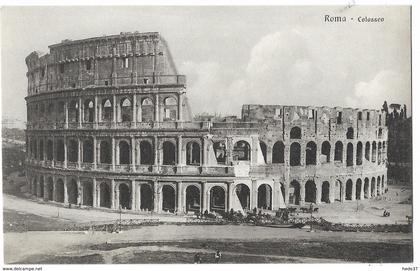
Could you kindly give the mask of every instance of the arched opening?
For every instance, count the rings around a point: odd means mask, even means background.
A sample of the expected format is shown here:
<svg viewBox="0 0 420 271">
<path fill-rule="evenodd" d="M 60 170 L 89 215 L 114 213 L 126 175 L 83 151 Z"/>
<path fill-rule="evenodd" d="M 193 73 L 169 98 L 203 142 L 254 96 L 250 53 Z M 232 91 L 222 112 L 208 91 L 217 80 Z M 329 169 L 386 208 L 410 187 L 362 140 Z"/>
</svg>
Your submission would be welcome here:
<svg viewBox="0 0 420 271">
<path fill-rule="evenodd" d="M 61 101 L 58 103 L 57 112 L 57 120 L 62 123 L 65 122 L 65 102 Z"/>
<path fill-rule="evenodd" d="M 119 186 L 119 204 L 121 209 L 131 209 L 130 202 L 131 195 L 129 186 L 127 184 L 123 183 L 122 182 Z"/>
<path fill-rule="evenodd" d="M 372 197 L 376 196 L 376 184 L 375 179 L 376 178 L 372 177 L 371 182 L 371 195 Z"/>
<path fill-rule="evenodd" d="M 70 139 L 68 142 L 68 161 L 71 162 L 77 162 L 78 160 L 78 142 L 76 140 Z"/>
<path fill-rule="evenodd" d="M 381 158 L 382 160 L 381 154 L 382 156 L 382 149 L 381 151 L 382 147 L 381 142 L 379 142 L 378 145 L 378 165 L 381 164 Z"/>
<path fill-rule="evenodd" d="M 299 205 L 301 199 L 300 188 L 300 183 L 295 180 L 294 180 L 290 183 L 289 192 L 289 203 L 292 204 Z"/>
<path fill-rule="evenodd" d="M 370 142 L 366 142 L 365 149 L 365 159 L 369 161 L 370 159 Z"/>
<path fill-rule="evenodd" d="M 334 161 L 343 162 L 343 143 L 341 141 L 337 141 L 335 144 L 335 150 L 334 157 Z"/>
<path fill-rule="evenodd" d="M 363 144 L 360 142 L 357 143 L 356 156 L 356 165 L 362 165 L 363 156 L 362 152 L 363 148 Z"/>
<path fill-rule="evenodd" d="M 172 142 L 166 141 L 163 144 L 163 165 L 175 165 L 176 163 L 176 151 L 175 146 Z"/>
<path fill-rule="evenodd" d="M 213 147 L 217 162 L 220 164 L 225 164 L 226 160 L 226 146 L 225 142 L 215 142 L 213 145 Z"/>
<path fill-rule="evenodd" d="M 364 198 L 369 198 L 369 180 L 370 179 L 366 178 L 364 180 Z"/>
<path fill-rule="evenodd" d="M 266 184 L 261 184 L 258 188 L 258 203 L 257 207 L 260 208 L 268 210 L 272 210 L 272 189 L 270 185 Z"/>
<path fill-rule="evenodd" d="M 349 139 L 354 139 L 354 131 L 352 127 L 350 127 L 347 129 L 346 138 Z"/>
<path fill-rule="evenodd" d="M 111 208 L 111 194 L 109 185 L 106 182 L 102 182 L 100 185 L 100 207 Z"/>
<path fill-rule="evenodd" d="M 68 196 L 68 200 L 70 204 L 77 204 L 78 192 L 78 187 L 77 183 L 75 179 L 72 179 L 67 185 Z"/>
<path fill-rule="evenodd" d="M 109 122 L 113 120 L 113 108 L 112 103 L 110 99 L 104 99 L 102 102 L 102 115 L 101 117 L 102 121 Z"/>
<path fill-rule="evenodd" d="M 343 200 L 343 196 L 342 198 L 343 192 L 343 185 L 341 181 L 340 180 L 336 180 L 335 183 L 335 191 L 334 200 L 337 201 L 342 202 Z"/>
<path fill-rule="evenodd" d="M 379 128 L 378 133 L 378 138 L 381 139 L 382 137 L 382 128 Z"/>
<path fill-rule="evenodd" d="M 47 140 L 46 150 L 47 160 L 52 161 L 53 159 L 53 141 L 51 140 Z"/>
<path fill-rule="evenodd" d="M 381 191 L 381 179 L 379 175 L 377 178 L 377 195 L 381 195 L 382 194 Z"/>
<path fill-rule="evenodd" d="M 305 202 L 309 202 L 316 203 L 316 197 L 317 189 L 314 181 L 310 180 L 305 183 Z"/>
<path fill-rule="evenodd" d="M 251 160 L 250 153 L 251 149 L 249 143 L 245 141 L 239 141 L 234 144 L 233 153 L 233 160 L 236 161 L 247 161 Z"/>
<path fill-rule="evenodd" d="M 140 164 L 151 165 L 154 163 L 153 158 L 153 149 L 151 143 L 147 141 L 141 141 L 140 144 Z"/>
<path fill-rule="evenodd" d="M 293 139 L 301 139 L 301 128 L 297 127 L 293 127 L 290 132 L 290 138 Z"/>
<path fill-rule="evenodd" d="M 235 192 L 236 190 L 236 194 L 240 202 L 241 206 L 243 210 L 249 210 L 250 208 L 250 190 L 247 185 L 243 184 L 238 184 L 236 187 Z"/>
<path fill-rule="evenodd" d="M 153 191 L 151 185 L 147 184 L 141 184 L 140 189 L 140 209 L 149 211 L 153 210 Z"/>
<path fill-rule="evenodd" d="M 94 102 L 91 100 L 86 100 L 84 103 L 84 121 L 87 122 L 91 122 L 91 123 L 95 121 L 94 118 L 95 117 L 94 110 Z"/>
<path fill-rule="evenodd" d="M 371 162 L 375 163 L 376 161 L 376 142 L 373 142 L 372 145 L 372 157 Z"/>
<path fill-rule="evenodd" d="M 121 165 L 125 165 L 130 164 L 130 147 L 128 143 L 125 141 L 123 140 L 119 142 L 119 162 Z"/>
<path fill-rule="evenodd" d="M 64 161 L 64 143 L 63 139 L 57 139 L 56 146 L 56 160 L 62 162 Z"/>
<path fill-rule="evenodd" d="M 93 206 L 93 186 L 91 182 L 87 181 L 82 183 L 83 189 L 82 205 L 89 206 Z"/>
<path fill-rule="evenodd" d="M 324 162 L 328 163 L 330 162 L 330 158 L 331 146 L 329 142 L 328 141 L 324 141 L 322 144 L 321 149 L 321 153 L 325 158 Z"/>
<path fill-rule="evenodd" d="M 189 165 L 193 165 L 197 166 L 201 164 L 201 152 L 200 145 L 196 142 L 188 142 L 186 148 L 186 164 Z"/>
<path fill-rule="evenodd" d="M 108 141 L 104 140 L 100 142 L 100 163 L 103 164 L 111 164 L 112 162 L 112 156 L 111 147 Z"/>
<path fill-rule="evenodd" d="M 324 181 L 322 184 L 321 202 L 330 203 L 330 183 L 328 181 Z"/>
<path fill-rule="evenodd" d="M 56 201 L 59 202 L 63 203 L 64 201 L 64 183 L 62 179 L 58 179 L 56 182 Z"/>
<path fill-rule="evenodd" d="M 346 165 L 349 166 L 353 166 L 353 145 L 352 143 L 348 143 L 347 146 L 347 150 Z"/>
<path fill-rule="evenodd" d="M 359 200 L 361 199 L 362 195 L 362 181 L 361 179 L 357 179 L 356 184 L 356 199 Z"/>
<path fill-rule="evenodd" d="M 132 105 L 131 101 L 127 98 L 123 98 L 125 99 L 122 99 L 120 104 L 121 108 L 121 121 L 124 122 L 128 122 L 132 121 Z"/>
<path fill-rule="evenodd" d="M 172 97 L 169 97 L 164 100 L 165 109 L 164 107 L 164 120 L 169 120 L 173 121 L 176 120 L 177 116 L 177 101 L 176 99 Z"/>
<path fill-rule="evenodd" d="M 385 191 L 385 184 L 384 175 L 382 175 L 382 180 L 381 178 L 382 186 L 382 191 Z"/>
<path fill-rule="evenodd" d="M 93 142 L 90 138 L 84 141 L 83 142 L 83 157 L 82 161 L 85 163 L 93 163 Z"/>
<path fill-rule="evenodd" d="M 299 143 L 295 142 L 291 144 L 290 151 L 290 165 L 293 166 L 300 166 L 301 164 L 301 148 Z"/>
<path fill-rule="evenodd" d="M 54 200 L 53 197 L 54 186 L 53 185 L 53 181 L 52 177 L 49 177 L 47 180 L 47 198 L 49 201 L 53 201 Z"/>
<path fill-rule="evenodd" d="M 175 205 L 176 197 L 175 190 L 172 186 L 168 185 L 163 185 L 162 190 L 162 195 L 163 199 L 162 200 L 162 210 L 165 211 L 174 213 L 175 211 Z"/>
<path fill-rule="evenodd" d="M 210 190 L 210 211 L 213 212 L 224 212 L 226 209 L 225 201 L 226 199 L 225 195 L 225 191 L 223 187 L 217 186 L 213 186 Z"/>
<path fill-rule="evenodd" d="M 260 143 L 259 143 L 262 154 L 264 161 L 264 163 L 267 163 L 267 146 L 264 142 L 260 141 Z"/>
<path fill-rule="evenodd" d="M 273 145 L 272 156 L 272 163 L 284 163 L 284 146 L 283 142 L 279 141 L 278 141 Z"/>
<path fill-rule="evenodd" d="M 346 183 L 346 195 L 345 199 L 347 200 L 351 200 L 352 198 L 352 190 L 353 186 L 352 181 L 351 179 L 348 179 Z"/>
<path fill-rule="evenodd" d="M 200 211 L 200 201 L 201 197 L 200 190 L 197 186 L 193 185 L 189 185 L 186 190 L 186 211 L 188 212 L 192 211 L 193 212 Z"/>
<path fill-rule="evenodd" d="M 316 144 L 312 141 L 311 141 L 307 143 L 306 148 L 306 165 L 316 165 Z"/>
<path fill-rule="evenodd" d="M 79 120 L 79 105 L 76 101 L 72 101 L 69 103 L 68 110 L 68 121 L 71 122 L 78 122 Z"/>
<path fill-rule="evenodd" d="M 141 112 L 142 122 L 150 122 L 154 120 L 154 104 L 151 98 L 146 98 L 142 100 L 141 108 Z"/>
</svg>

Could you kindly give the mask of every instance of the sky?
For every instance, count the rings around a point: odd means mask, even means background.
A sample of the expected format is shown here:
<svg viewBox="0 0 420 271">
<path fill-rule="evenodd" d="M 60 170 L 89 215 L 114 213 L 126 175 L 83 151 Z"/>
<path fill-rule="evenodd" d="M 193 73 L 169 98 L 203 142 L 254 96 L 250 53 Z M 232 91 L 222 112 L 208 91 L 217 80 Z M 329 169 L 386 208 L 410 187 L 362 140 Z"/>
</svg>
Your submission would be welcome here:
<svg viewBox="0 0 420 271">
<path fill-rule="evenodd" d="M 167 41 L 179 73 L 187 75 L 187 93 L 193 113 L 216 113 L 240 115 L 242 104 L 263 104 L 333 106 L 361 108 L 381 109 L 383 102 L 406 104 L 411 116 L 411 76 L 410 11 L 408 7 L 394 6 L 381 7 L 355 6 L 348 8 L 334 6 L 300 7 L 275 6 L 187 7 L 156 7 L 137 6 L 133 7 L 2 7 L 1 12 L 2 115 L 26 120 L 26 104 L 24 99 L 27 86 L 25 57 L 33 51 L 48 52 L 48 45 L 59 43 L 65 39 L 77 40 L 91 37 L 137 31 L 141 32 L 158 31 Z M 357 23 L 358 16 L 383 17 L 383 23 Z M 346 17 L 346 22 L 325 22 L 325 15 Z"/>
</svg>

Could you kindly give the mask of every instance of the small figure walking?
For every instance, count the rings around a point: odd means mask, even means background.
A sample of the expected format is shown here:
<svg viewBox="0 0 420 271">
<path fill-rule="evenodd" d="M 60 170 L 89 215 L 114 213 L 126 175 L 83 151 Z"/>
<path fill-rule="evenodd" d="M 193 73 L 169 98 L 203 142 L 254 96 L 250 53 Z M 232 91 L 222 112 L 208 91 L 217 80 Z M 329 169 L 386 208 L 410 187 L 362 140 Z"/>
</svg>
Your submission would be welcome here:
<svg viewBox="0 0 420 271">
<path fill-rule="evenodd" d="M 221 258 L 221 254 L 220 250 L 216 250 L 214 257 L 215 257 L 215 262 L 218 263 L 220 262 Z"/>
<path fill-rule="evenodd" d="M 201 262 L 201 257 L 199 253 L 196 253 L 194 256 L 194 264 L 200 264 Z"/>
</svg>

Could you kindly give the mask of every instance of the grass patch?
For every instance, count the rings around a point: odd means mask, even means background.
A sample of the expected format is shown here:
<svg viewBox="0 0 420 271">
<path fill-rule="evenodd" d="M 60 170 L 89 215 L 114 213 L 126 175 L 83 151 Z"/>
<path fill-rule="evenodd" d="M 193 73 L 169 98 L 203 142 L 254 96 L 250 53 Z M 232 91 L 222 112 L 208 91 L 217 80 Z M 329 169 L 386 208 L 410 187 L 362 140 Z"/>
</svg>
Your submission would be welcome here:
<svg viewBox="0 0 420 271">
<path fill-rule="evenodd" d="M 91 254 L 93 255 L 75 256 L 58 256 L 52 255 L 48 256 L 36 257 L 32 257 L 22 262 L 17 262 L 12 264 L 100 264 L 104 263 L 103 258 L 100 254 Z"/>
</svg>

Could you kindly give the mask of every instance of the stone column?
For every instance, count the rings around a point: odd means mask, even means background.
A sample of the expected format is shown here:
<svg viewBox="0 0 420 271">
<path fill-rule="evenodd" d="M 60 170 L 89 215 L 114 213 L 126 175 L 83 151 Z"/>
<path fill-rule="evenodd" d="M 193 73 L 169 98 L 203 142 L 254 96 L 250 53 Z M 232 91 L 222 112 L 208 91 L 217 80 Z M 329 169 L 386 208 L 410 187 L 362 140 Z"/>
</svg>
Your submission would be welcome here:
<svg viewBox="0 0 420 271">
<path fill-rule="evenodd" d="M 304 142 L 299 142 L 299 143 L 301 146 L 301 160 L 300 165 L 302 166 L 306 166 L 306 143 Z"/>
<path fill-rule="evenodd" d="M 115 196 L 114 194 L 115 199 L 114 197 L 115 204 L 115 208 L 119 210 L 120 208 L 120 203 L 119 199 L 120 195 L 119 187 L 119 183 L 115 184 L 117 185 L 114 184 L 114 190 Z"/>
<path fill-rule="evenodd" d="M 131 210 L 137 210 L 136 201 L 136 196 L 137 198 L 136 191 L 136 183 L 134 179 L 132 180 L 131 181 Z"/>
<path fill-rule="evenodd" d="M 356 190 L 357 178 L 356 180 L 352 180 L 352 188 L 351 199 L 352 201 L 356 200 Z"/>
<path fill-rule="evenodd" d="M 289 203 L 289 181 L 287 181 L 283 184 L 286 184 L 284 185 L 285 195 L 284 199 L 285 201 L 285 205 L 287 206 Z"/>
<path fill-rule="evenodd" d="M 177 164 L 180 165 L 184 165 L 184 162 L 182 158 L 182 137 L 183 136 L 179 135 L 177 137 Z"/>
<path fill-rule="evenodd" d="M 48 178 L 44 179 L 44 187 L 43 191 L 44 189 L 43 197 L 44 201 L 48 201 L 49 197 L 49 192 L 50 192 L 48 188 L 48 179 L 46 179 Z"/>
<path fill-rule="evenodd" d="M 234 182 L 232 181 L 227 184 L 227 203 L 228 201 L 227 207 L 227 211 L 231 211 L 229 210 L 233 208 L 233 201 L 235 196 L 234 186 Z"/>
<path fill-rule="evenodd" d="M 210 207 L 208 202 L 209 196 L 207 192 L 207 181 L 206 183 L 205 181 L 201 183 L 201 187 L 202 201 L 202 212 L 205 212 L 207 210 L 209 213 L 210 211 L 209 207 Z"/>
<path fill-rule="evenodd" d="M 329 195 L 329 199 L 330 203 L 334 203 L 335 199 L 335 180 L 333 180 L 329 182 L 330 186 Z"/>
<path fill-rule="evenodd" d="M 111 209 L 118 209 L 116 208 L 115 195 L 115 180 L 113 179 L 111 179 L 111 194 L 110 198 L 111 202 Z"/>
<path fill-rule="evenodd" d="M 321 203 L 322 195 L 322 183 L 318 181 L 317 183 L 315 180 L 316 190 L 316 204 L 320 204 Z"/>
<path fill-rule="evenodd" d="M 117 120 L 116 103 L 116 96 L 115 94 L 112 96 L 113 100 L 112 105 L 113 109 L 112 124 L 113 127 L 117 126 L 116 125 Z"/>
<path fill-rule="evenodd" d="M 132 110 L 132 127 L 136 127 L 137 117 L 137 95 L 135 94 L 133 95 Z"/>
<path fill-rule="evenodd" d="M 115 154 L 116 156 L 115 151 L 115 139 L 113 136 L 111 139 L 111 143 L 112 159 L 112 170 L 115 171 Z"/>
<path fill-rule="evenodd" d="M 93 196 L 93 207 L 98 207 L 98 199 L 97 194 L 98 196 L 97 186 L 97 182 L 95 177 L 93 177 L 92 182 L 93 190 L 92 188 Z"/>
<path fill-rule="evenodd" d="M 69 120 L 68 115 L 68 101 L 66 100 L 64 105 L 65 119 L 65 129 L 68 129 Z"/>
<path fill-rule="evenodd" d="M 362 164 L 360 165 L 363 165 L 365 161 L 365 143 L 362 143 L 362 149 L 361 158 Z M 356 157 L 357 155 L 357 150 L 356 152 Z M 364 182 L 363 179 L 362 181 Z"/>
<path fill-rule="evenodd" d="M 136 170 L 136 161 L 135 161 L 136 159 L 135 154 L 136 154 L 135 152 L 136 148 L 135 139 L 132 135 L 131 140 L 131 167 L 133 172 L 137 171 Z"/>
<path fill-rule="evenodd" d="M 347 143 L 345 140 L 343 143 L 342 159 L 342 161 L 343 167 L 347 167 Z"/>
<path fill-rule="evenodd" d="M 159 144 L 157 136 L 154 136 L 154 140 L 153 144 L 154 148 L 154 170 L 155 172 L 159 170 Z"/>
<path fill-rule="evenodd" d="M 83 107 L 82 99 L 83 98 L 79 97 L 79 104 L 78 108 L 79 116 L 79 128 L 82 128 L 83 118 L 83 112 L 82 105 Z"/>
<path fill-rule="evenodd" d="M 64 135 L 64 140 L 63 138 L 64 144 L 64 168 L 67 168 L 68 158 L 68 154 L 67 139 L 66 135 Z"/>
<path fill-rule="evenodd" d="M 184 214 L 185 210 L 186 211 L 184 198 L 182 186 L 182 182 L 181 181 L 177 183 L 177 208 L 178 214 Z"/>
<path fill-rule="evenodd" d="M 335 142 L 334 145 L 332 141 L 331 143 L 330 154 L 330 162 L 333 166 L 334 165 L 335 153 Z"/>
<path fill-rule="evenodd" d="M 266 159 L 266 164 L 272 164 L 272 148 L 271 146 L 267 146 Z M 267 144 L 269 144 L 268 142 Z"/>
<path fill-rule="evenodd" d="M 321 165 L 321 161 L 320 157 L 321 159 L 322 149 L 322 143 L 318 143 L 320 144 L 316 144 L 316 165 Z"/>
<path fill-rule="evenodd" d="M 98 99 L 97 95 L 95 95 L 94 100 L 94 129 L 98 129 L 98 124 L 99 120 L 98 113 Z"/>
<path fill-rule="evenodd" d="M 279 179 L 275 179 L 274 181 L 273 190 L 273 195 L 272 210 L 276 210 L 279 209 L 280 205 L 280 200 L 281 188 L 281 184 Z"/>
<path fill-rule="evenodd" d="M 77 199 L 77 203 L 79 206 L 82 202 L 83 190 L 82 184 L 80 180 L 80 177 L 78 177 L 77 182 L 78 194 Z"/>
<path fill-rule="evenodd" d="M 371 180 L 369 177 L 367 183 L 368 181 L 368 189 L 367 198 L 370 199 L 371 197 Z M 366 180 L 365 181 L 366 183 Z"/>
<path fill-rule="evenodd" d="M 179 93 L 178 98 L 178 121 L 183 121 L 183 117 L 182 110 L 183 112 L 182 108 L 183 109 L 182 103 L 183 97 L 182 93 Z"/>
<path fill-rule="evenodd" d="M 68 198 L 67 183 L 67 176 L 64 176 L 64 181 L 63 179 L 64 187 L 64 204 L 68 204 Z"/>
<path fill-rule="evenodd" d="M 154 201 L 153 208 L 153 212 L 154 212 L 158 213 L 160 209 L 159 189 L 158 182 L 156 181 L 153 182 L 153 186 L 154 198 L 153 196 Z"/>
<path fill-rule="evenodd" d="M 96 136 L 93 136 L 93 169 L 96 170 L 97 168 L 97 159 L 98 161 L 97 157 L 98 155 L 97 146 L 98 148 L 97 144 L 97 140 Z"/>
<path fill-rule="evenodd" d="M 155 122 L 159 122 L 160 121 L 159 116 L 159 108 L 160 110 L 159 103 L 159 95 L 157 94 L 155 94 L 155 113 L 154 111 L 155 115 Z"/>
<path fill-rule="evenodd" d="M 251 200 L 250 206 L 251 210 L 252 210 L 258 206 L 258 189 L 256 180 L 251 180 L 251 187 L 250 191 L 251 195 L 250 194 Z"/>
<path fill-rule="evenodd" d="M 79 170 L 81 168 L 82 158 L 82 146 L 80 138 L 76 139 L 78 140 L 78 166 Z"/>
<path fill-rule="evenodd" d="M 57 193 L 56 188 L 57 190 L 56 185 L 56 179 L 55 175 L 52 176 L 53 180 L 53 189 L 52 193 L 53 193 L 52 197 L 52 201 L 57 201 Z"/>
<path fill-rule="evenodd" d="M 306 196 L 305 184 L 303 182 L 299 182 L 300 184 L 301 193 L 300 194 L 300 204 L 301 206 L 305 204 L 305 194 Z"/>
</svg>

